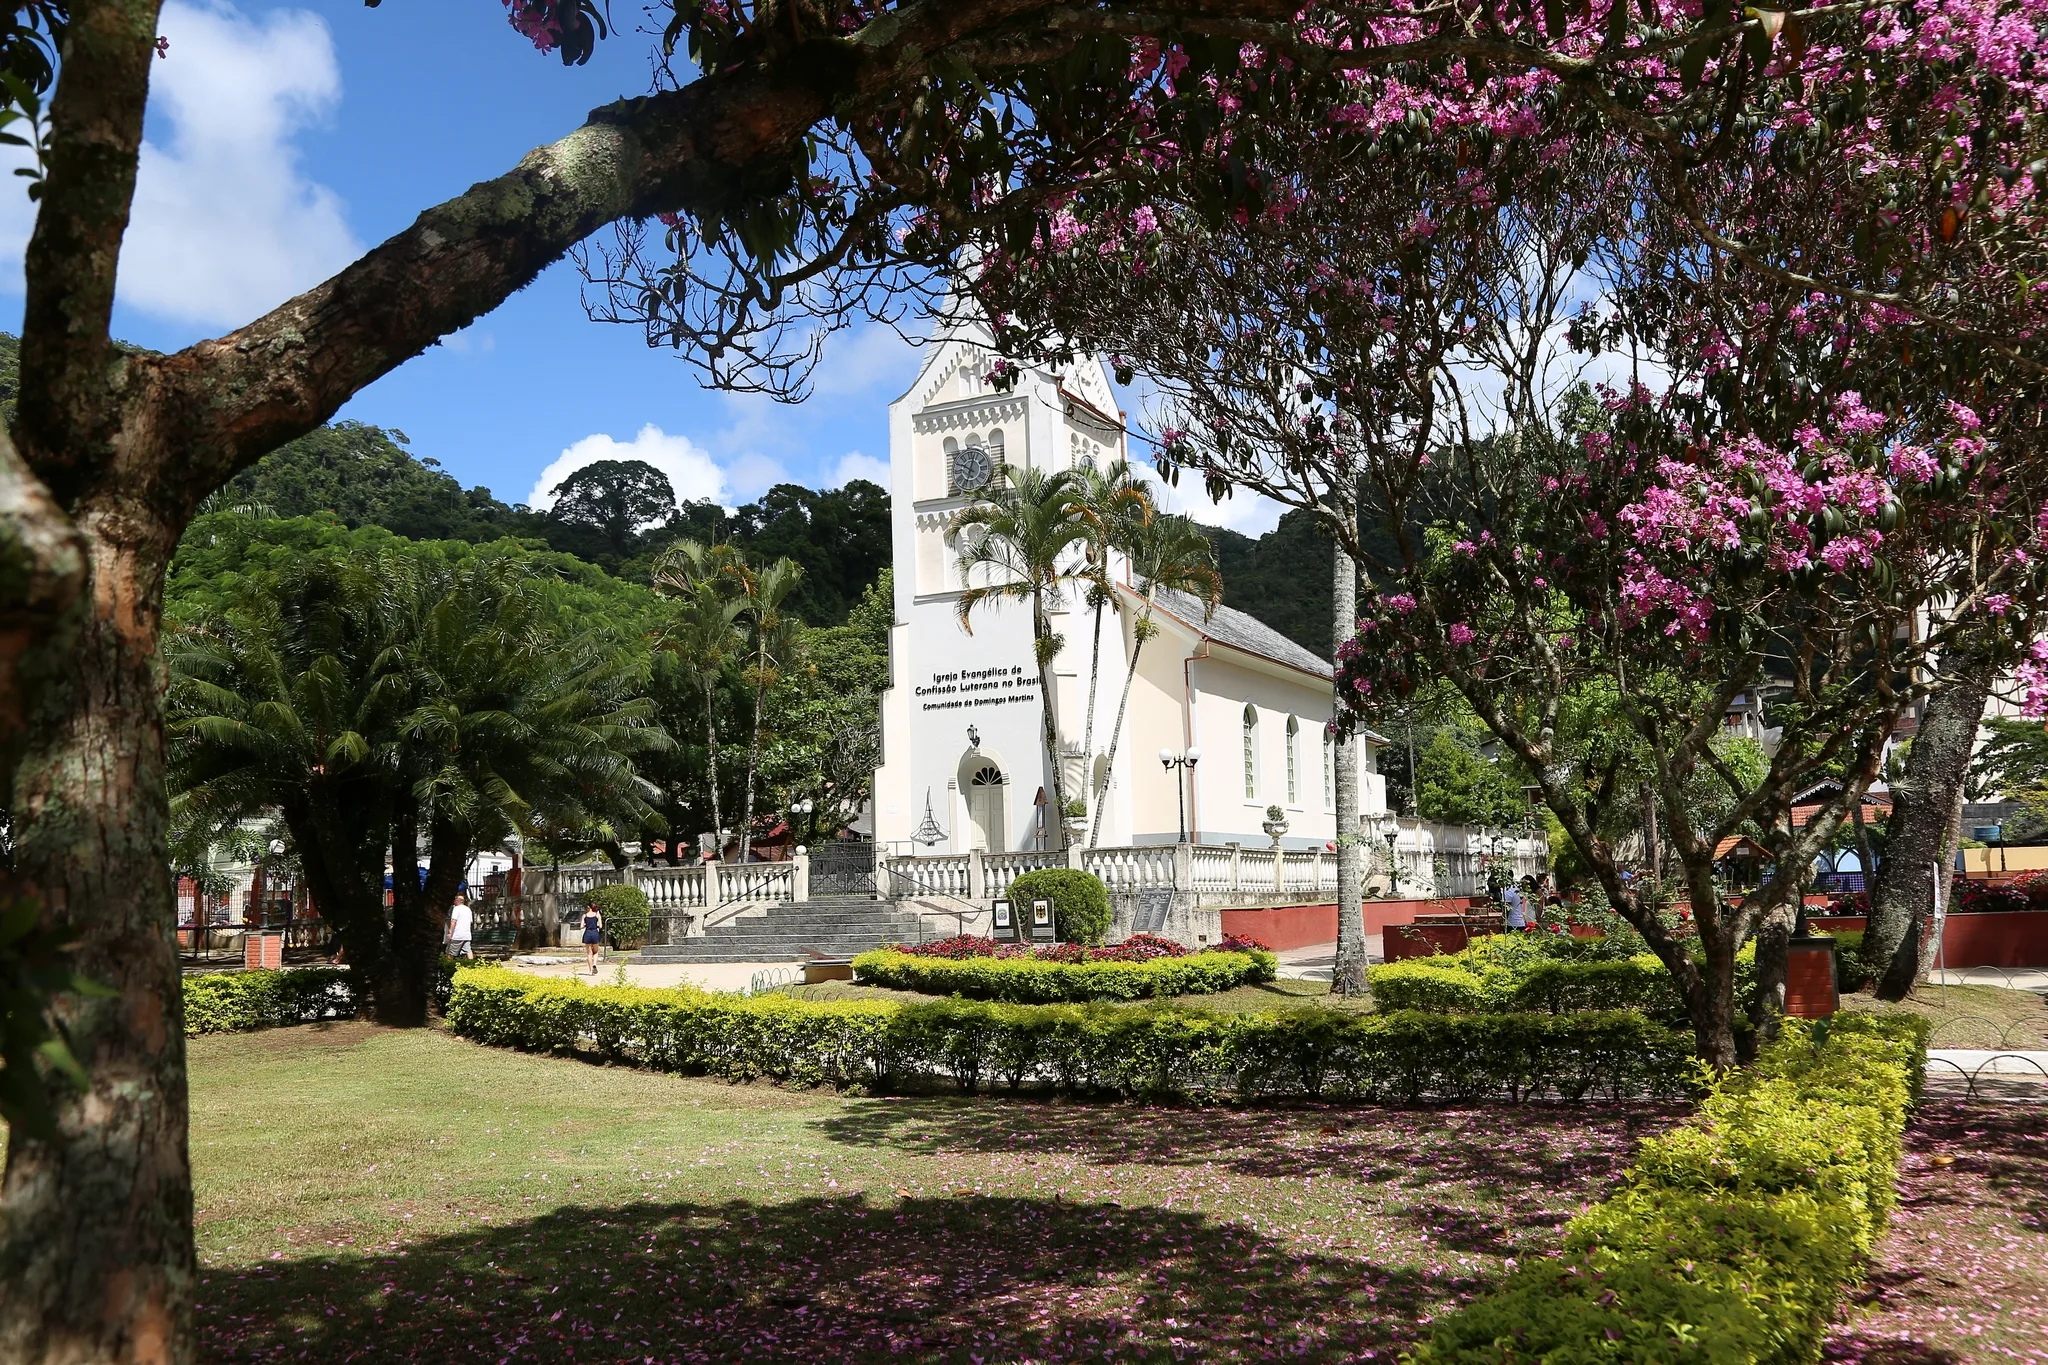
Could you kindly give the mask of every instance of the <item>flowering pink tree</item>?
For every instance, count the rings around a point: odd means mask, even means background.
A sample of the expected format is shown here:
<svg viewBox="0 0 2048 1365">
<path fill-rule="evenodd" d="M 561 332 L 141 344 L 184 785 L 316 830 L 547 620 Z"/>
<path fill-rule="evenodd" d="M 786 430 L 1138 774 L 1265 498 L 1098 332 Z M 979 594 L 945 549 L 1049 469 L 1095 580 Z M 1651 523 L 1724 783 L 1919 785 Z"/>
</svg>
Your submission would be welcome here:
<svg viewBox="0 0 2048 1365">
<path fill-rule="evenodd" d="M 1035 334 L 1111 351 L 1161 384 L 1160 467 L 1317 509 L 1369 574 L 1358 638 L 1341 651 L 1345 701 L 1362 712 L 1437 678 L 1449 681 L 1528 772 L 1577 853 L 1678 978 L 1705 1057 L 1733 1060 L 1735 954 L 1757 934 L 1766 1026 L 1805 869 L 1873 779 L 1898 719 L 1928 693 L 1932 662 L 1997 622 L 2007 651 L 2030 631 L 2041 592 L 2034 409 L 2022 399 L 1973 408 L 1896 373 L 1896 328 L 1918 326 L 1902 312 L 1732 267 L 1684 215 L 1658 208 L 1663 162 L 1616 136 L 1476 148 L 1476 134 L 1414 143 L 1390 121 L 1363 154 L 1313 127 L 1271 128 L 1252 172 L 1271 188 L 1267 210 L 1210 224 L 1192 203 L 1153 201 L 1143 226 L 1126 210 L 1069 210 L 1070 228 L 989 269 L 981 288 L 1020 346 Z M 1632 785 L 1618 780 L 1623 759 L 1645 766 L 1678 871 L 1675 888 L 1631 878 L 1603 828 Z M 1715 744 L 1733 700 L 1776 685 L 1783 739 L 1761 779 L 1727 762 Z M 1714 882 L 1718 845 L 1740 830 L 1757 830 L 1776 856 L 1775 875 L 1732 907 Z M 1574 392 L 1560 333 L 1582 354 L 1619 348 L 1649 381 Z M 1573 710 L 1590 694 L 1607 695 L 1631 745 L 1573 728 Z M 1791 800 L 1824 776 L 1842 785 L 1804 829 L 1791 828 Z M 1659 913 L 1673 889 L 1686 904 L 1697 937 L 1681 938 Z M 1702 781 L 1724 789 L 1703 819 L 1695 795 Z M 1423 207 L 1390 215 L 1389 184 Z"/>
</svg>

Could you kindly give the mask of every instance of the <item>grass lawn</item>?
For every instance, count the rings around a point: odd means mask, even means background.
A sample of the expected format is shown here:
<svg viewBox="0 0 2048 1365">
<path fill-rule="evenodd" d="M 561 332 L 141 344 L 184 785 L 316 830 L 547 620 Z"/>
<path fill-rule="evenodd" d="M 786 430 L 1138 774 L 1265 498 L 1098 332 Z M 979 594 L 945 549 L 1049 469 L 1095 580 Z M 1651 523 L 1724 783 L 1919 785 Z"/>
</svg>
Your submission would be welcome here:
<svg viewBox="0 0 2048 1365">
<path fill-rule="evenodd" d="M 909 1360 L 913 1361 L 1391 1360 L 1441 1310 L 1487 1288 L 1511 1259 L 1542 1252 L 1565 1217 L 1606 1192 L 1641 1136 L 1672 1121 L 1676 1109 L 1530 1106 L 1411 1110 L 1167 1108 L 1033 1101 L 855 1098 L 684 1078 L 480 1048 L 443 1033 L 341 1024 L 192 1040 L 192 1085 L 203 1357 L 212 1360 Z"/>
<path fill-rule="evenodd" d="M 1901 1170 L 1901 1200 L 1862 1299 L 1865 1307 L 1831 1337 L 1824 1359 L 1858 1365 L 1960 1365 L 2048 1361 L 2048 1120 L 2040 1104 L 1972 1104 L 1932 1099 L 1920 1109 L 1907 1135 L 1907 1154 Z"/>
<path fill-rule="evenodd" d="M 1929 1045 L 1938 1048 L 1987 1049 L 1993 1048 L 2048 1049 L 2048 995 L 1996 986 L 1920 984 L 1907 1000 L 1894 1004 L 1878 1001 L 1870 994 L 1846 994 L 1840 999 L 1843 1009 L 1887 1013 L 1916 1013 L 1933 1020 L 1935 1030 Z"/>
</svg>

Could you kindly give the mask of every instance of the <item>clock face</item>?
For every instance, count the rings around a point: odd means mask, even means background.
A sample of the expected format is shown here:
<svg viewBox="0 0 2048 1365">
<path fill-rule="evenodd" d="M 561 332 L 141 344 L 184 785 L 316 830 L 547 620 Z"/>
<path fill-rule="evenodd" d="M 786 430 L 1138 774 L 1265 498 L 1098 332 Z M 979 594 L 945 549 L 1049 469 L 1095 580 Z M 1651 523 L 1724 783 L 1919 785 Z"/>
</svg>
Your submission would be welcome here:
<svg viewBox="0 0 2048 1365">
<path fill-rule="evenodd" d="M 956 454 L 954 461 L 954 476 L 957 490 L 963 492 L 978 490 L 985 486 L 991 477 L 993 470 L 991 458 L 986 451 L 979 447 L 970 447 Z"/>
</svg>

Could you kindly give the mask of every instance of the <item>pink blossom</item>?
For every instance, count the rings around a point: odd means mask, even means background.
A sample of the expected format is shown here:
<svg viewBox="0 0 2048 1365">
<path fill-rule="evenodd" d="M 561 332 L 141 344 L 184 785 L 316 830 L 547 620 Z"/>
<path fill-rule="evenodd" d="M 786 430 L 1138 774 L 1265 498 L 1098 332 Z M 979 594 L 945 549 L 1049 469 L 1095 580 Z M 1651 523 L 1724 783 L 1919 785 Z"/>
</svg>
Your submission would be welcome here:
<svg viewBox="0 0 2048 1365">
<path fill-rule="evenodd" d="M 1385 600 L 1385 604 L 1388 609 L 1399 615 L 1406 615 L 1411 613 L 1417 608 L 1417 601 L 1413 596 L 1405 593 L 1398 593 L 1388 596 Z"/>
<path fill-rule="evenodd" d="M 1475 633 L 1469 625 L 1461 622 L 1452 624 L 1448 629 L 1447 634 L 1449 641 L 1453 646 L 1462 647 L 1470 644 L 1475 637 Z"/>
<path fill-rule="evenodd" d="M 1131 222 L 1133 230 L 1142 235 L 1150 235 L 1159 232 L 1158 219 L 1153 208 L 1148 205 L 1142 205 L 1131 214 Z"/>
</svg>

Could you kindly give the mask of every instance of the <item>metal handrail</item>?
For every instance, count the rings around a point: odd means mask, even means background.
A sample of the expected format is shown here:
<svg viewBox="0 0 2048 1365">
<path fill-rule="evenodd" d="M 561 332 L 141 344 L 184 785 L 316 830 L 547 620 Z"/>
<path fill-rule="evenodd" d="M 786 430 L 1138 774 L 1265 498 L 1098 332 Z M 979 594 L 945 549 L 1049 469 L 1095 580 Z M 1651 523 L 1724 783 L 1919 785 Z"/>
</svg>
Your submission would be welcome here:
<svg viewBox="0 0 2048 1365">
<path fill-rule="evenodd" d="M 967 912 L 981 914 L 981 908 L 972 901 L 948 891 L 940 890 L 925 883 L 913 874 L 902 872 L 893 864 L 885 864 L 887 874 L 891 880 L 892 899 L 894 899 L 895 881 L 900 878 L 911 883 L 927 896 L 955 901 L 967 908 Z M 956 930 L 959 935 L 965 935 L 965 911 L 940 909 L 940 913 L 953 913 L 956 919 Z"/>
</svg>

